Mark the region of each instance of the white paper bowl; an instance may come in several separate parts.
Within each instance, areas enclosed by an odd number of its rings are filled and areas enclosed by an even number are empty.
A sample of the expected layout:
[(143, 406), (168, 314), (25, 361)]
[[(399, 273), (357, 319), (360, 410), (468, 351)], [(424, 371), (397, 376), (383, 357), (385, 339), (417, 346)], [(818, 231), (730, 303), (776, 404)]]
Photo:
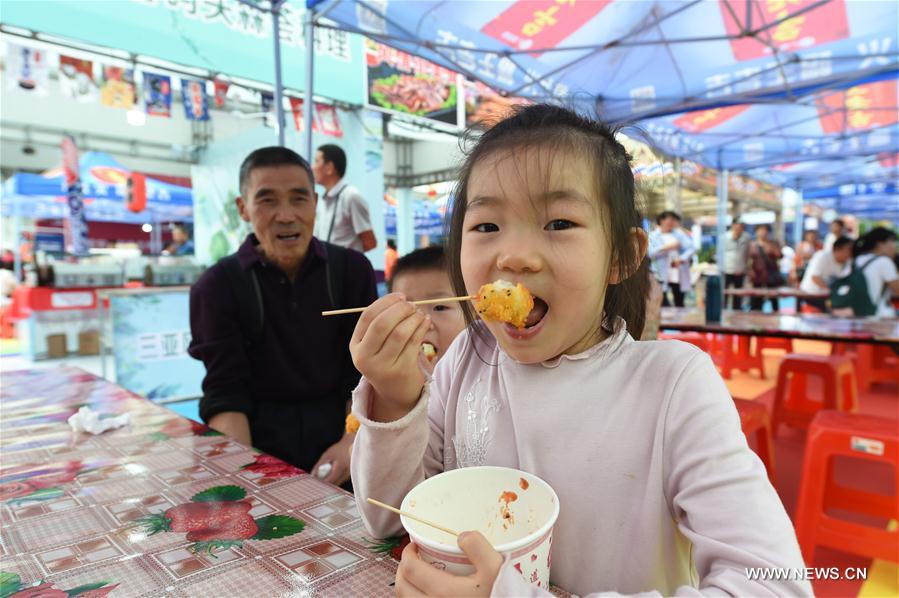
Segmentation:
[[(558, 517), (560, 505), (556, 493), (546, 482), (534, 475), (511, 468), (484, 466), (451, 470), (422, 481), (406, 495), (401, 506), (403, 510), (458, 532), (480, 531), (499, 553), (511, 558), (512, 565), (531, 583), (539, 587), (548, 587), (551, 562), (552, 529)], [(465, 576), (474, 570), (453, 536), (401, 515), (402, 524), (418, 547), (422, 558), (436, 567)]]

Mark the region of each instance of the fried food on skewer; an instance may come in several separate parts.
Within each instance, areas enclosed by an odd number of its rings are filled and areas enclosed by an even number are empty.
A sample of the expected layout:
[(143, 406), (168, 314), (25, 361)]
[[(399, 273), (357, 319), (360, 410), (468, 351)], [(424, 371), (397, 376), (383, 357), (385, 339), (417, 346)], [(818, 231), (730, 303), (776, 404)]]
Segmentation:
[(488, 284), (483, 285), (479, 290), (475, 304), (477, 312), (484, 318), (510, 323), (519, 329), (524, 328), (528, 315), (534, 307), (534, 300), (529, 290), (520, 283), (516, 284), (500, 279)]

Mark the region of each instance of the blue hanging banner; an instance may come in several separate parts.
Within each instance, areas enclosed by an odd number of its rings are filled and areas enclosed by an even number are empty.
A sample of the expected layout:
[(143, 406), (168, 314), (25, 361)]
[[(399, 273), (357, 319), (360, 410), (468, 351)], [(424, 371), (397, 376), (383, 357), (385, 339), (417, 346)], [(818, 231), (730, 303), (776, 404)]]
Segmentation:
[(182, 99), (185, 111), (186, 118), (190, 120), (203, 121), (209, 120), (208, 104), (208, 100), (206, 92), (206, 82), (202, 80), (182, 78)]

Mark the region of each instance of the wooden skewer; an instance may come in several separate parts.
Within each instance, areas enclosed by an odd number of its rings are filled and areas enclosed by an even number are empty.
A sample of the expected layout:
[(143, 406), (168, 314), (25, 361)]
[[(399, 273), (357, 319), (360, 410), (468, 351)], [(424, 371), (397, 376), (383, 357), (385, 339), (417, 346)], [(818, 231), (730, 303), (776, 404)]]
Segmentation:
[(406, 511), (402, 511), (396, 508), (371, 498), (367, 498), (367, 502), (422, 523), (444, 532), (458, 538), (459, 533), (435, 523), (422, 518)]
[[(417, 301), (412, 302), (413, 305), (424, 305), (455, 301), (463, 301), (475, 299), (477, 296), (459, 296), (457, 297), (441, 298)], [(339, 315), (344, 314), (359, 313), (367, 309), (367, 305), (366, 307), (362, 307), (342, 309), (326, 311), (321, 312), (323, 316)]]

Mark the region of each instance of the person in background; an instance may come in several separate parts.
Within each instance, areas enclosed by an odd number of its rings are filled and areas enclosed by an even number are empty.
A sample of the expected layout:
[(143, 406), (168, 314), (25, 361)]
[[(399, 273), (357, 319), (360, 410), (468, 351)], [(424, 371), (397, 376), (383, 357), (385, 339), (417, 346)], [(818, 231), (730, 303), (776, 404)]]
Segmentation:
[(348, 347), (357, 315), (321, 317), (322, 310), (368, 305), (377, 298), (374, 273), (370, 262), (359, 252), (323, 243), (312, 236), (316, 208), (312, 169), (306, 160), (285, 147), (266, 147), (250, 153), (241, 166), (239, 176), (240, 197), (235, 200), (242, 219), (251, 224), (253, 231), (233, 256), (227, 256), (208, 269), (190, 290), (191, 341), (188, 354), (204, 363), (206, 369), (199, 415), (210, 427), (249, 446), (253, 446), (337, 485), (349, 479), (349, 452), (354, 436), (344, 433), (348, 401), (360, 377), (352, 362)]
[[(431, 246), (416, 250), (398, 259), (390, 283), (390, 291), (404, 295), (407, 301), (415, 301), (441, 298), (454, 296), (452, 284), (448, 273), (444, 249), (440, 246)], [(466, 327), (463, 313), (459, 301), (419, 306), (420, 310), (430, 317), (430, 327), (425, 336), (422, 344), (424, 356), (432, 366), (444, 355), (455, 338)]]
[(385, 276), (385, 280), (390, 281), (392, 277), (396, 263), (398, 259), (398, 254), (396, 245), (394, 239), (387, 239), (387, 247), (385, 250), (384, 262), (385, 266), (384, 270)]
[(188, 230), (182, 225), (176, 225), (172, 227), (172, 234), (173, 242), (165, 251), (170, 255), (176, 255), (180, 256), (187, 255), (193, 255), (194, 251), (194, 244), (190, 237)]
[[(782, 256), (779, 243), (770, 236), (771, 225), (763, 223), (755, 227), (756, 238), (750, 247), (750, 276), (753, 287), (760, 289), (776, 289), (783, 285), (784, 281), (780, 273), (779, 261)], [(754, 311), (762, 311), (765, 301), (765, 297), (750, 297), (750, 309)], [(779, 301), (777, 297), (770, 297), (773, 312), (779, 311)]]
[[(853, 240), (846, 237), (839, 237), (832, 245), (832, 249), (823, 249), (815, 253), (810, 261), (800, 284), (800, 290), (810, 293), (830, 293), (830, 283), (835, 279), (846, 275), (852, 256)], [(813, 299), (803, 299), (804, 302), (822, 311), (826, 311), (826, 299), (811, 298)]]
[(800, 281), (796, 278), (795, 265), (795, 250), (788, 245), (784, 244), (781, 248), (782, 257), (779, 261), (779, 267), (781, 274), (787, 285), (797, 287)]
[[(748, 261), (751, 239), (745, 231), (745, 227), (742, 222), (734, 221), (729, 235), (725, 237), (725, 250), (724, 277), (725, 289), (732, 287), (739, 289), (743, 288)], [(742, 298), (738, 296), (732, 296), (732, 309), (739, 311), (742, 307)]]
[(823, 248), (826, 250), (832, 249), (834, 242), (841, 237), (848, 237), (848, 230), (845, 223), (842, 219), (837, 218), (831, 221), (828, 234), (826, 235)]
[(316, 183), (325, 187), (325, 195), (318, 204), (315, 229), (315, 238), (363, 252), (376, 248), (377, 242), (370, 219), (368, 204), (357, 188), (344, 181), (347, 165), (347, 159), (343, 150), (337, 145), (329, 144), (318, 147), (312, 166)]
[(897, 253), (896, 242), (897, 234), (893, 231), (883, 227), (877, 227), (868, 232), (856, 241), (853, 248), (854, 262), (856, 269), (865, 268), (862, 272), (868, 284), (868, 292), (872, 303), (878, 307), (873, 317), (882, 318), (896, 318), (896, 311), (891, 302), (891, 295), (899, 295), (899, 272), (894, 261)]
[[(680, 227), (681, 217), (673, 211), (666, 211), (659, 214), (656, 219), (658, 227), (650, 233), (648, 255), (652, 262), (652, 271), (662, 286), (663, 292), (662, 306), (684, 307), (684, 295), (692, 289), (690, 268), (695, 249), (689, 236)], [(674, 301), (669, 301), (668, 292), (670, 288)]]
[(804, 277), (804, 273), (812, 256), (824, 247), (818, 238), (818, 232), (815, 230), (806, 230), (803, 236), (803, 240), (798, 245), (796, 249), (796, 268), (797, 276), (800, 280)]

